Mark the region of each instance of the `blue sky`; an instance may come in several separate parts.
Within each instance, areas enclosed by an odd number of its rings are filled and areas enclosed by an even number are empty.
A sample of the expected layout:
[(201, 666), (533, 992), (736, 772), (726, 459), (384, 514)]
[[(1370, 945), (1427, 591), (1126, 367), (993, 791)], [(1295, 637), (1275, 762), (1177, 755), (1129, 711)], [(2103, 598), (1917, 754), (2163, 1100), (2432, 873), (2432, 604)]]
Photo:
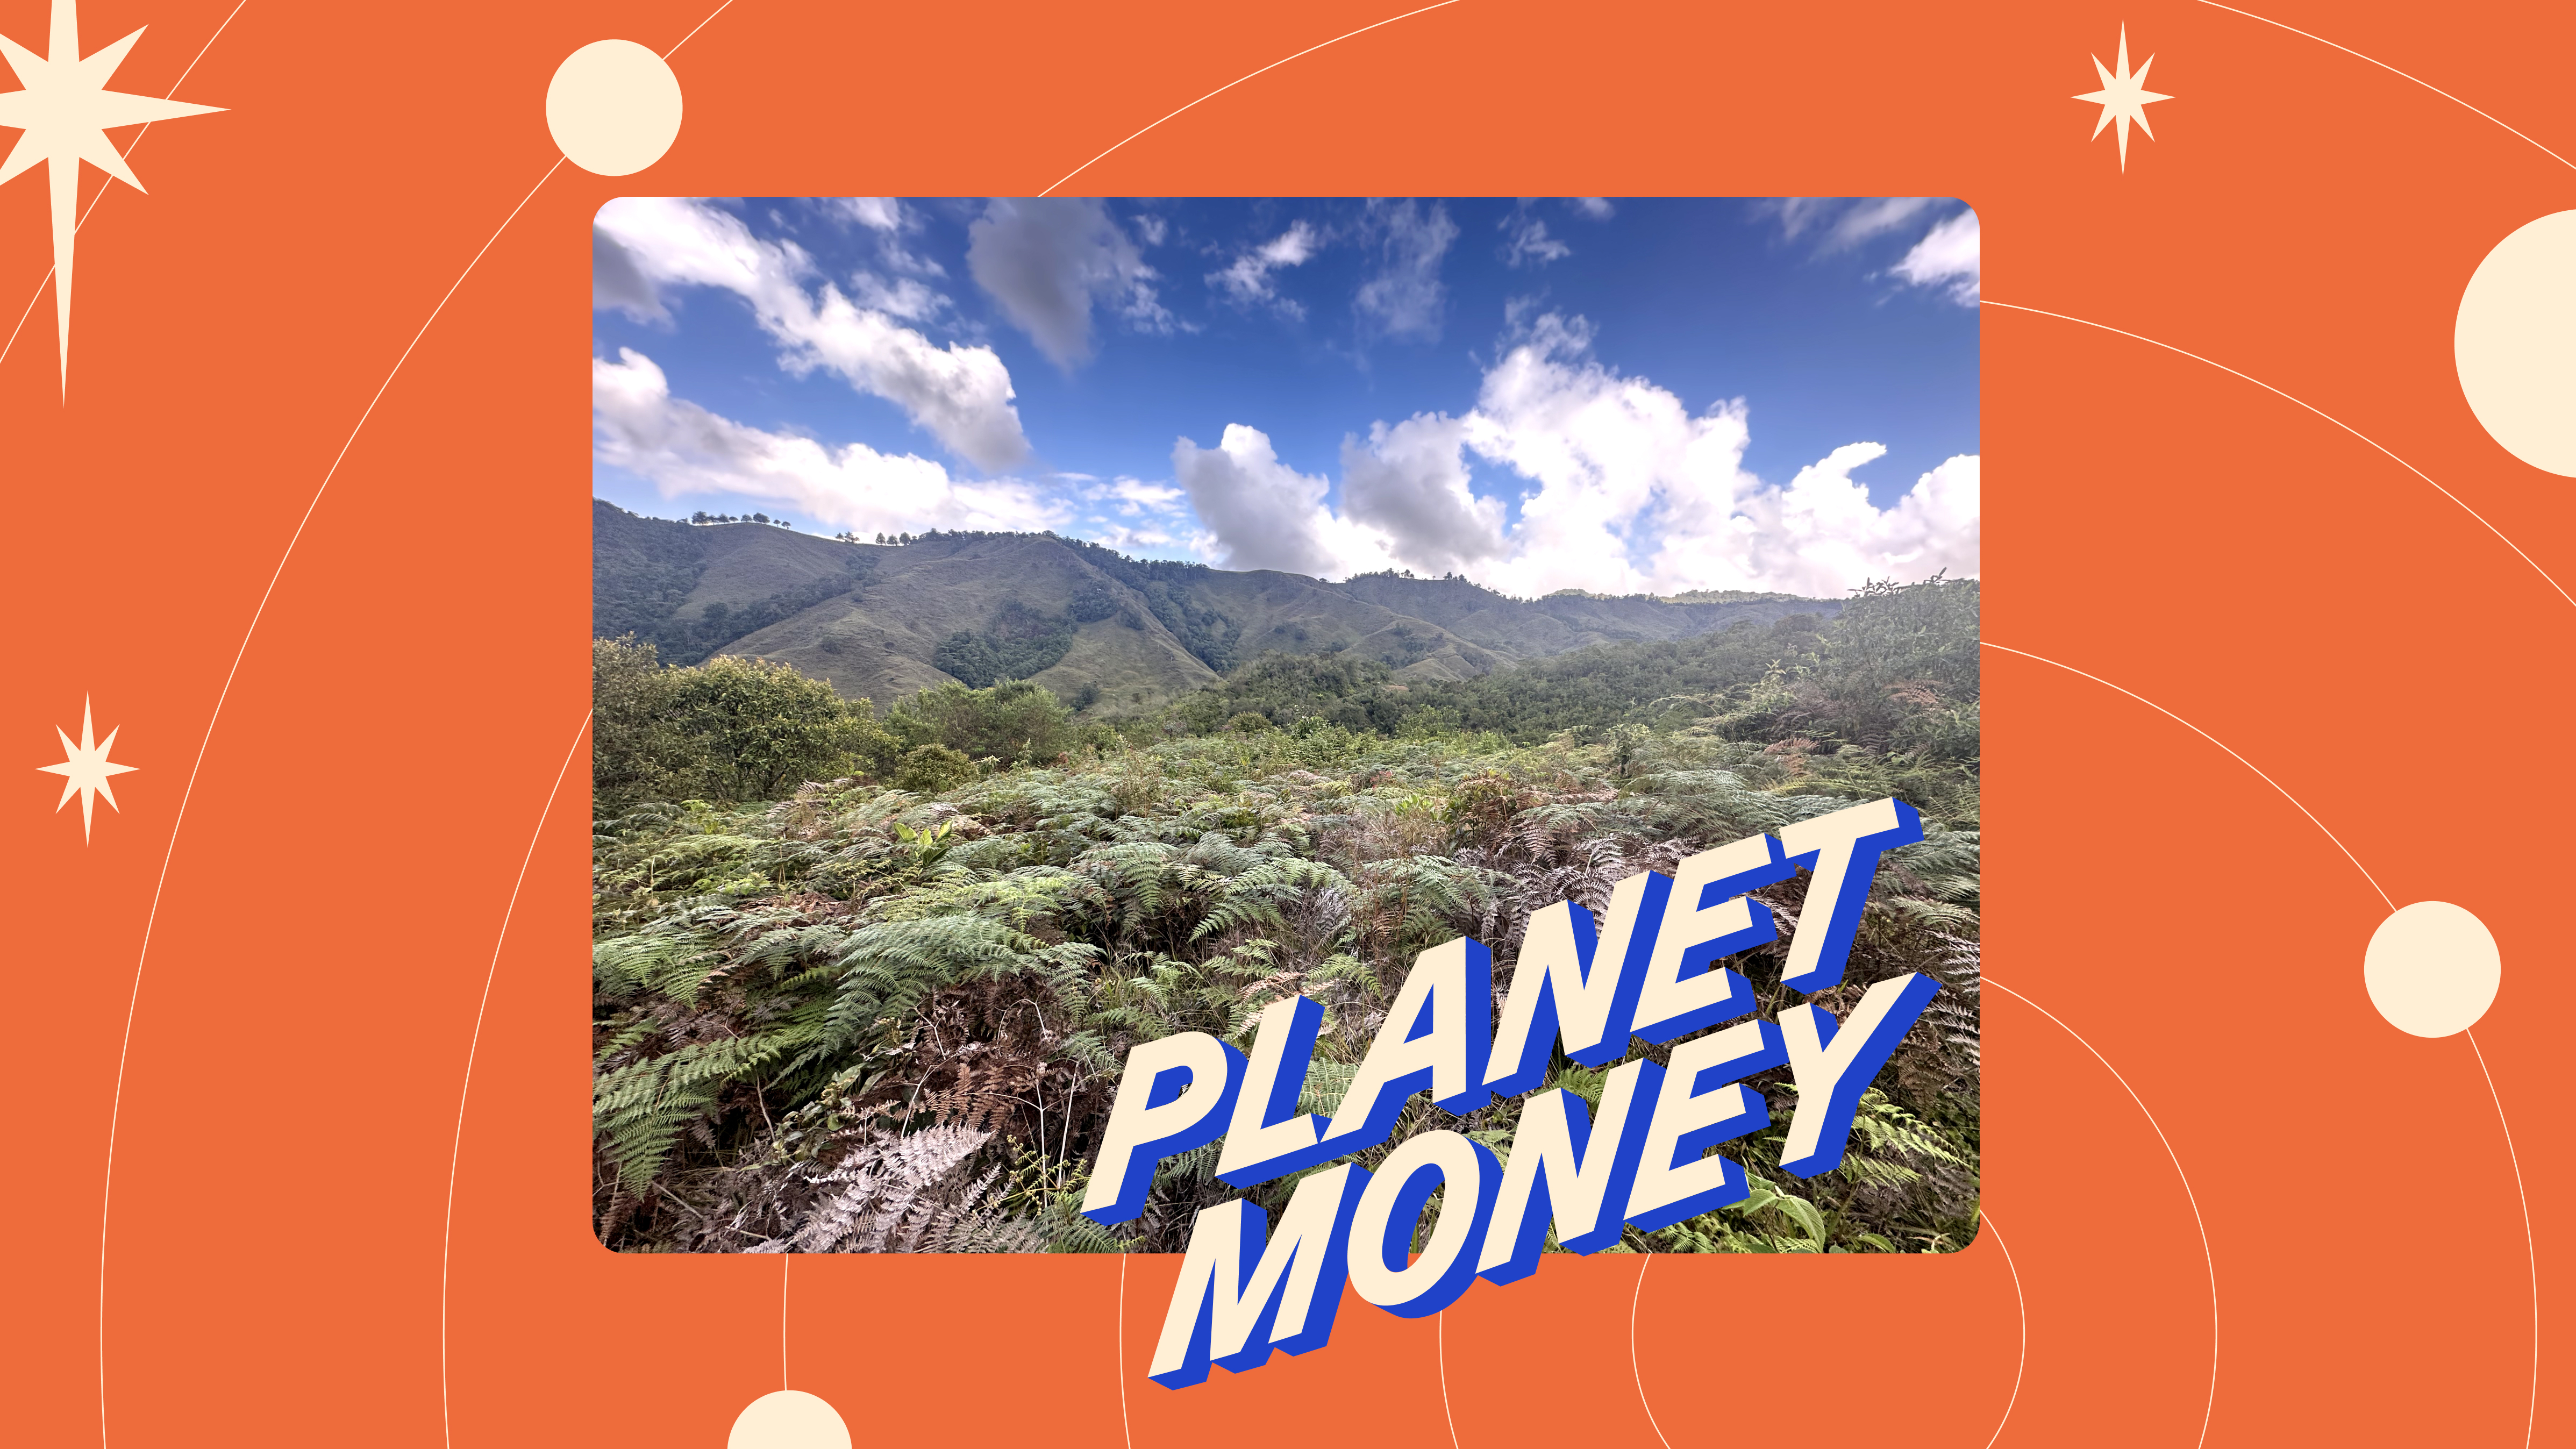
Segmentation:
[(594, 491), (642, 513), (766, 513), (821, 532), (1050, 528), (1145, 555), (1336, 576), (1386, 567), (1464, 574), (1523, 597), (1569, 587), (1618, 592), (1757, 587), (1833, 595), (1866, 579), (1977, 571), (1977, 218), (1938, 199), (959, 200), (626, 198), (602, 208), (594, 234)]

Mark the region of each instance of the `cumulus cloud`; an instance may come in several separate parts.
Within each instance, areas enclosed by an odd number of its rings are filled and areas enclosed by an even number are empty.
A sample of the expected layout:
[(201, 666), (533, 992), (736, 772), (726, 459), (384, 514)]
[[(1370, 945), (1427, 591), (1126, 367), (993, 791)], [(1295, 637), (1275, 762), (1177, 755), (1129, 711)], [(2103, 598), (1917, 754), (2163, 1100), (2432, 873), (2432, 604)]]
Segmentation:
[(1946, 288), (1950, 297), (1964, 305), (1975, 305), (1979, 299), (1981, 280), (1981, 237), (1979, 219), (1973, 211), (1964, 210), (1936, 224), (1894, 267), (1895, 274), (1917, 286)]
[(1434, 201), (1427, 209), (1411, 198), (1395, 202), (1371, 200), (1362, 223), (1379, 251), (1378, 267), (1360, 287), (1353, 303), (1365, 329), (1383, 337), (1436, 341), (1440, 333), (1446, 292), (1440, 277), (1441, 261), (1460, 232), (1441, 203)]
[(728, 419), (670, 393), (666, 375), (649, 357), (623, 347), (616, 362), (594, 357), (594, 461), (646, 480), (665, 498), (725, 493), (782, 503), (819, 521), (865, 534), (947, 528), (1029, 531), (1053, 529), (1068, 519), (1066, 509), (1025, 483), (1007, 479), (978, 482), (957, 481), (934, 459), (882, 453), (858, 443), (832, 448), (811, 438), (771, 432)]
[(1228, 424), (1216, 449), (1205, 449), (1183, 437), (1172, 452), (1175, 477), (1210, 536), (1207, 552), (1217, 562), (1231, 569), (1274, 569), (1322, 577), (1338, 577), (1391, 563), (1379, 539), (1325, 506), (1330, 484), (1322, 477), (1300, 474), (1279, 460), (1268, 435), (1243, 424)]
[(1378, 549), (1417, 571), (1449, 573), (1503, 556), (1505, 505), (1501, 499), (1475, 497), (1461, 451), (1468, 421), (1423, 413), (1391, 427), (1382, 422), (1373, 425), (1366, 442), (1347, 436), (1342, 446), (1343, 509), (1350, 520), (1382, 536)]
[(1280, 294), (1273, 279), (1278, 270), (1303, 264), (1320, 250), (1321, 240), (1310, 224), (1300, 220), (1279, 237), (1240, 254), (1226, 269), (1208, 275), (1207, 283), (1227, 295), (1236, 305), (1247, 308), (1266, 304), (1293, 318), (1303, 317), (1303, 305)]
[[(1232, 423), (1214, 451), (1183, 440), (1174, 453), (1175, 473), (1207, 533), (1206, 556), (1233, 568), (1270, 567), (1331, 577), (1396, 565), (1427, 573), (1456, 571), (1509, 593), (1530, 597), (1570, 588), (1613, 593), (1755, 588), (1834, 597), (1869, 578), (1922, 579), (1937, 570), (1974, 574), (1978, 555), (1978, 459), (1962, 454), (1926, 474), (1890, 508), (1877, 508), (1852, 471), (1886, 454), (1879, 442), (1849, 443), (1776, 486), (1744, 469), (1749, 414), (1739, 400), (1693, 414), (1676, 395), (1644, 378), (1624, 376), (1592, 356), (1590, 331), (1580, 319), (1544, 315), (1485, 373), (1475, 409), (1460, 417), (1425, 413), (1344, 441), (1339, 507), (1324, 477), (1299, 474), (1278, 460), (1266, 434)], [(1471, 461), (1489, 466), (1488, 482), (1518, 492), (1516, 520), (1496, 486), (1478, 495)]]
[(968, 266), (973, 277), (1050, 359), (1067, 368), (1091, 356), (1091, 317), (1095, 301), (1113, 310), (1139, 331), (1168, 332), (1177, 325), (1151, 285), (1157, 275), (1100, 200), (1088, 198), (994, 199), (969, 229)]
[(759, 325), (780, 345), (780, 365), (800, 376), (822, 367), (859, 390), (891, 401), (952, 452), (986, 471), (1013, 467), (1029, 455), (1007, 369), (990, 347), (940, 346), (902, 323), (897, 309), (924, 310), (895, 291), (853, 298), (827, 279), (809, 291), (816, 269), (811, 257), (790, 241), (763, 241), (728, 212), (703, 202), (677, 198), (619, 198), (601, 208), (595, 224), (656, 289), (699, 285), (731, 291), (748, 303)]

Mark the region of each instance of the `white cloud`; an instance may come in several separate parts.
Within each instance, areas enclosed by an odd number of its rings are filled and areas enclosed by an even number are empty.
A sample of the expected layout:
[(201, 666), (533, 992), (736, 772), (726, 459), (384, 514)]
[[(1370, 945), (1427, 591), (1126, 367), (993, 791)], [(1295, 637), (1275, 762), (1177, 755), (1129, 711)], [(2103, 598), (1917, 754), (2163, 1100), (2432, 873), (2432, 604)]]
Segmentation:
[(1150, 285), (1157, 275), (1100, 200), (1087, 198), (993, 199), (969, 229), (968, 270), (1014, 322), (1058, 365), (1068, 367), (1091, 356), (1091, 311), (1096, 300), (1109, 306), (1140, 331), (1169, 332), (1178, 325)]
[(1383, 550), (1405, 566), (1424, 573), (1446, 573), (1503, 556), (1505, 503), (1497, 498), (1476, 498), (1460, 451), (1469, 423), (1437, 414), (1420, 414), (1391, 427), (1382, 422), (1373, 425), (1366, 443), (1347, 436), (1342, 447), (1343, 509), (1351, 520), (1380, 534)]
[(912, 277), (899, 277), (890, 282), (872, 273), (863, 271), (853, 275), (853, 289), (861, 306), (909, 321), (926, 321), (953, 306), (950, 298)]
[(1607, 199), (1600, 197), (1574, 197), (1567, 199), (1570, 205), (1586, 218), (1595, 221), (1607, 221), (1613, 214), (1613, 206)]
[(791, 241), (762, 241), (732, 215), (703, 202), (677, 198), (620, 198), (601, 208), (595, 223), (656, 287), (705, 286), (729, 290), (747, 301), (760, 325), (781, 347), (780, 364), (797, 375), (827, 368), (861, 391), (892, 401), (954, 453), (985, 470), (1005, 469), (1025, 460), (1030, 451), (1015, 408), (1009, 372), (989, 346), (935, 345), (919, 331), (900, 325), (895, 307), (916, 307), (899, 292), (885, 289), (855, 301), (827, 279), (810, 294), (805, 281), (816, 272), (811, 258)]
[(1945, 286), (1953, 299), (1965, 305), (1975, 305), (1979, 298), (1981, 282), (1981, 238), (1979, 218), (1973, 211), (1964, 210), (1938, 223), (1894, 266), (1895, 273), (1916, 286)]
[(836, 449), (807, 437), (770, 432), (721, 417), (694, 403), (671, 396), (666, 376), (651, 359), (631, 349), (621, 349), (618, 362), (594, 358), (594, 461), (643, 478), (666, 499), (707, 494), (736, 495), (782, 503), (825, 524), (846, 527), (862, 534), (948, 528), (1032, 531), (1056, 528), (1070, 517), (1064, 508), (1019, 480), (958, 481), (933, 459), (882, 453), (856, 442)]
[(1385, 337), (1435, 341), (1439, 336), (1446, 293), (1439, 274), (1442, 258), (1459, 233), (1443, 205), (1436, 201), (1426, 210), (1411, 198), (1397, 202), (1371, 200), (1364, 223), (1380, 248), (1380, 266), (1360, 288), (1353, 304), (1365, 327)]
[(1207, 276), (1209, 286), (1222, 290), (1236, 305), (1247, 308), (1267, 303), (1291, 318), (1303, 318), (1303, 305), (1278, 293), (1273, 277), (1280, 269), (1301, 265), (1320, 251), (1321, 239), (1309, 224), (1301, 220), (1277, 238), (1240, 254), (1227, 268)]
[[(1204, 555), (1231, 568), (1276, 568), (1332, 577), (1398, 564), (1425, 573), (1454, 570), (1509, 593), (1530, 597), (1569, 588), (1617, 594), (1719, 588), (1777, 590), (1830, 598), (1870, 578), (1920, 579), (1939, 569), (1973, 575), (1978, 557), (1978, 459), (1962, 454), (1923, 476), (1892, 508), (1877, 508), (1851, 472), (1886, 453), (1878, 442), (1846, 444), (1779, 487), (1744, 470), (1749, 415), (1739, 400), (1693, 415), (1672, 392), (1599, 363), (1584, 322), (1549, 313), (1486, 372), (1475, 409), (1460, 418), (1428, 413), (1345, 440), (1340, 508), (1332, 506), (1328, 481), (1287, 468), (1258, 429), (1231, 423), (1215, 451), (1183, 440), (1174, 453), (1175, 472), (1207, 533)], [(1521, 482), (1518, 520), (1509, 522), (1500, 491), (1474, 492), (1471, 457)]]
[(1186, 497), (1182, 490), (1167, 484), (1149, 483), (1122, 476), (1104, 484), (1094, 484), (1084, 489), (1085, 496), (1095, 501), (1113, 504), (1122, 515), (1133, 516), (1148, 510), (1161, 513), (1170, 511)]
[(832, 199), (831, 206), (848, 219), (880, 232), (894, 232), (902, 229), (905, 211), (899, 198), (888, 197), (843, 197)]
[[(902, 244), (904, 235), (921, 230), (922, 218), (896, 197), (844, 197), (827, 199), (824, 204), (829, 214), (873, 231), (882, 260), (891, 272), (912, 276), (945, 277), (945, 269), (935, 261), (913, 254)], [(863, 289), (869, 285), (884, 285), (863, 272), (859, 279)]]
[(1334, 514), (1325, 502), (1330, 483), (1320, 476), (1301, 475), (1280, 461), (1267, 434), (1241, 424), (1228, 424), (1216, 449), (1203, 449), (1185, 437), (1176, 443), (1173, 455), (1175, 476), (1209, 534), (1207, 555), (1230, 569), (1274, 569), (1322, 577), (1337, 577), (1387, 565), (1392, 561), (1375, 535)]
[(1511, 235), (1501, 254), (1507, 265), (1516, 268), (1526, 265), (1544, 265), (1573, 254), (1570, 246), (1549, 236), (1544, 221), (1517, 210), (1497, 225)]
[(1134, 553), (1149, 549), (1166, 549), (1188, 546), (1194, 542), (1153, 527), (1139, 529), (1113, 525), (1095, 525), (1088, 534), (1091, 540), (1117, 551)]
[(1873, 237), (1901, 228), (1923, 211), (1938, 204), (1937, 198), (1919, 197), (1844, 198), (1790, 197), (1767, 203), (1763, 209), (1779, 220), (1785, 238), (1795, 242), (1812, 230), (1820, 233), (1815, 244), (1819, 255), (1847, 250)]

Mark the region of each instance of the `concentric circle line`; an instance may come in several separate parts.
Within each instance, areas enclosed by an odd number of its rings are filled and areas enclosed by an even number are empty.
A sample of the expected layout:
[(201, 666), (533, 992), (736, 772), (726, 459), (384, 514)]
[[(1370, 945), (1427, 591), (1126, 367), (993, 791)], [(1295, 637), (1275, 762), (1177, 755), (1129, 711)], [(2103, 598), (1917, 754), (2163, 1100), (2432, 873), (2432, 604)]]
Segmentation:
[[(539, 815), (507, 901), (485, 979), (468, 1048), (454, 1135), (445, 1203), (440, 1282), (440, 1377), (443, 1441), (452, 1445), (448, 1384), (449, 1377), (448, 1344), (449, 1275), (452, 1252), (453, 1209), (467, 1103), (480, 1035), (501, 953), (530, 862), (566, 775), (593, 720), (586, 710)], [(782, 1362), (784, 1354), (783, 1304), (782, 1300)]]
[(2316, 826), (2350, 861), (2393, 913), (2397, 908), (2393, 900), (2358, 859), (2317, 816), (2259, 767), (2207, 732), (2164, 707), (2123, 687), (2078, 668), (2016, 648), (1981, 640), (1980, 647), (2028, 658), (2100, 684), (2151, 708), (2189, 729), (2242, 764), (2278, 792)]
[(1435, 1315), (1435, 1331), (1439, 1380), (1445, 1418), (1447, 1422), (1452, 1449), (1461, 1449), (1455, 1425), (1446, 1373), (1445, 1354), (1445, 1310)]
[(2527, 1194), (2511, 1132), (2493, 1079), (2472, 1031), (2464, 1029), (2463, 1034), (2468, 1040), (2494, 1102), (2514, 1173), (2526, 1236), (2527, 1262), (2529, 1266), (2532, 1309), (2532, 1378), (2526, 1426), (2526, 1449), (2530, 1445), (2536, 1423), (2537, 1394), (2540, 1380), (2540, 1298), (2536, 1259), (2536, 1249)]
[(1655, 1254), (1649, 1249), (1644, 1254), (1632, 1299), (1628, 1336), (1632, 1371), (1640, 1404), (1644, 1410), (1659, 1442), (1666, 1449), (1672, 1449), (1668, 1439), (1664, 1436), (1643, 1385), (1642, 1372), (1637, 1353), (1636, 1320), (1646, 1273)]
[(2205, 1445), (2213, 1414), (2218, 1379), (2220, 1332), (2219, 1303), (2214, 1261), (2205, 1224), (2193, 1190), (2177, 1153), (2154, 1115), (2127, 1080), (2081, 1033), (2028, 997), (1986, 975), (1982, 984), (1998, 988), (2039, 1012), (2068, 1033), (2106, 1068), (2140, 1109), (2167, 1152), (2181, 1182), (2198, 1229), (2208, 1276), (2212, 1321), (2212, 1357), (2209, 1394), (2198, 1444)]
[(2244, 16), (2318, 42), (2388, 71), (2449, 100), (2498, 126), (2564, 165), (2576, 166), (2547, 146), (2478, 107), (2411, 74), (2325, 38), (2255, 13), (2220, 3), (2216, 0), (2199, 0), (2204, 4)]
[(1116, 1316), (1116, 1328), (1113, 1345), (1114, 1376), (1117, 1382), (1122, 1419), (1122, 1433), (1125, 1444), (1132, 1449), (1132, 1423), (1129, 1411), (1124, 1355), (1124, 1305), (1129, 1254), (1123, 1251), (1120, 1255), (1120, 1269)]
[(1986, 1229), (1994, 1234), (1997, 1247), (2002, 1253), (2015, 1288), (2020, 1327), (2020, 1346), (2014, 1383), (2003, 1414), (1985, 1449), (1991, 1449), (1999, 1441), (2017, 1401), (2027, 1362), (2028, 1336), (2027, 1306), (2022, 1284), (2008, 1246), (1989, 1212), (1980, 1207), (1980, 1217)]
[[(1987, 641), (1980, 641), (1981, 647), (2021, 656), (2075, 674), (2123, 694), (2183, 725), (2238, 761), (2278, 792), (2313, 823), (2350, 861), (2393, 913), (2397, 909), (2393, 901), (2347, 847), (2305, 806), (2260, 768), (2214, 737), (2160, 705), (2118, 685), (2082, 670), (2032, 653)], [(2530, 1219), (2527, 1192), (2509, 1125), (2498, 1093), (2480, 1050), (2471, 1035), (2470, 1042), (2488, 1086), (2500, 1125), (2504, 1133), (2526, 1230), (2527, 1261), (2531, 1277), (2533, 1360), (2531, 1400), (2526, 1429), (2526, 1449), (2536, 1426), (2536, 1407), (2540, 1360), (2540, 1314), (2535, 1241)], [(2213, 1275), (2213, 1304), (2215, 1288)]]
[[(37, 303), (54, 277), (55, 267), (50, 264), (5, 343), (0, 341), (0, 362), (4, 362)], [(248, 0), (238, 0), (233, 9), (217, 27), (173, 84), (164, 99), (174, 99), (178, 89)], [(99, 203), (112, 187), (112, 183), (104, 182), (75, 221), (74, 232), (75, 236)], [(146, 122), (119, 154), (129, 159), (155, 123)]]
[(2071, 315), (1983, 298), (1981, 306), (2003, 308), (2062, 320), (2123, 336), (2196, 360), (2261, 388), (2308, 411), (2359, 440), (2416, 475), (2504, 543), (2572, 607), (2576, 607), (2576, 597), (2484, 516), (2421, 470), (2366, 435), (2312, 405), (2261, 380), (2196, 353), (2133, 332)]
[(662, 53), (662, 58), (666, 60), (729, 7), (733, 0), (722, 0), (715, 10), (710, 12), (701, 22), (671, 47)]
[(1461, 0), (1438, 0), (1434, 3), (1390, 17), (1322, 42), (1271, 63), (1225, 84), (1181, 106), (1136, 131), (1075, 168), (1038, 194), (1049, 195), (1074, 177), (1132, 141), (1197, 105), (1258, 76), (1316, 51), (1401, 20), (1459, 3)]
[(257, 627), (303, 533), (354, 440), (403, 365), (444, 306), (509, 224), (564, 162), (560, 156), (475, 255), (404, 350), (340, 450), (302, 515), (254, 610), (253, 616), (225, 677), (183, 789), (148, 909), (114, 1083), (102, 1194), (98, 1287), (98, 1368), (102, 1449), (107, 1446), (105, 1323), (108, 1247), (116, 1137), (121, 1113), (121, 1093), (130, 1051), (131, 1034), (157, 911), (193, 791), (223, 709)]

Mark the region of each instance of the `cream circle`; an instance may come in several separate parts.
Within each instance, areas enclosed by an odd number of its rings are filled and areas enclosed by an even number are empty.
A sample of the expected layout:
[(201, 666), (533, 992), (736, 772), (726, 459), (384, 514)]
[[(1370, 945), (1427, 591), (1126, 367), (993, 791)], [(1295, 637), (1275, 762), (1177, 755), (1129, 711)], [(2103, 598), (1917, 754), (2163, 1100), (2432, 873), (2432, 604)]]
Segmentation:
[(546, 118), (552, 138), (568, 160), (592, 173), (619, 177), (641, 171), (663, 157), (679, 132), (683, 108), (681, 88), (666, 61), (635, 41), (611, 39), (593, 42), (575, 51), (558, 66), (546, 93)]
[(2498, 444), (2526, 463), (2557, 475), (2576, 477), (2576, 210), (2557, 212), (2527, 223), (2497, 243), (2473, 273), (2462, 296), (2455, 325), (2455, 368), (2465, 395), (2480, 424)]
[(2365, 950), (2364, 984), (2375, 1007), (2391, 1024), (2408, 1033), (2428, 1038), (2450, 1036), (2472, 1027), (2491, 1006), (2500, 986), (2500, 954), (2492, 936), (2476, 915), (2454, 904), (2423, 900), (2401, 908), (2381, 922)]
[(784, 1390), (767, 1393), (751, 1402), (738, 1416), (728, 1437), (728, 1449), (851, 1449), (852, 1439), (842, 1418), (826, 1400), (804, 1391)]

